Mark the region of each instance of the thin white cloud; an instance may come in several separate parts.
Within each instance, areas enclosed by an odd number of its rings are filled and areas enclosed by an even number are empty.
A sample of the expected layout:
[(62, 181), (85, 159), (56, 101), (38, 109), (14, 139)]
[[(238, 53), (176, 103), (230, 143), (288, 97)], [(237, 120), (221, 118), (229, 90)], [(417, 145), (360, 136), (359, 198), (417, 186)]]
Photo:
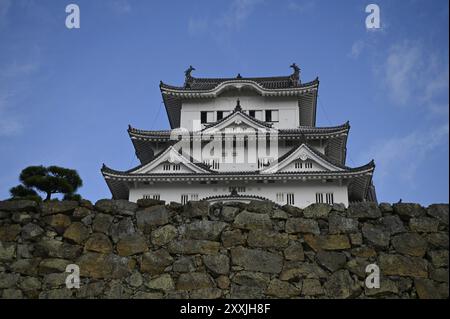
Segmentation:
[(200, 35), (203, 34), (208, 31), (208, 28), (209, 24), (207, 18), (194, 18), (190, 17), (188, 23), (188, 31), (189, 35), (194, 36)]
[(36, 47), (33, 51), (33, 59), (22, 62), (14, 61), (1, 67), (0, 68), (0, 137), (6, 137), (21, 134), (24, 128), (22, 123), (20, 114), (17, 113), (18, 100), (25, 94), (27, 83), (29, 83), (29, 79), (39, 68), (39, 49)]
[(364, 41), (359, 40), (355, 42), (354, 42), (351, 48), (351, 50), (349, 56), (356, 59), (357, 58), (358, 58), (364, 49), (366, 45), (365, 45)]
[(396, 105), (408, 108), (407, 112), (412, 109), (424, 111), (426, 115), (423, 119), (423, 128), (418, 128), (403, 136), (396, 136), (381, 140), (370, 147), (368, 151), (363, 153), (361, 158), (374, 158), (377, 165), (377, 175), (381, 184), (400, 179), (405, 182), (410, 182), (413, 186), (418, 169), (424, 165), (431, 152), (448, 144), (449, 132), (448, 112), (449, 106), (448, 94), (449, 82), (448, 57), (444, 54), (439, 56), (420, 42), (403, 41), (390, 47), (387, 51), (385, 59), (378, 71), (386, 90), (389, 99)]
[(262, 4), (264, 0), (233, 0), (229, 8), (222, 16), (219, 20), (219, 25), (224, 28), (228, 30), (235, 30), (239, 29), (242, 25), (248, 18), (253, 12), (258, 5)]
[(4, 137), (21, 134), (23, 127), (19, 120), (15, 116), (11, 115), (9, 111), (10, 99), (12, 95), (5, 92), (0, 92), (0, 137)]
[(288, 3), (288, 9), (295, 12), (303, 14), (304, 13), (308, 12), (314, 8), (316, 3), (316, 2), (311, 0), (309, 1), (304, 0), (298, 1), (300, 0), (295, 1), (291, 0)]
[(127, 14), (131, 13), (132, 9), (132, 8), (128, 0), (114, 0), (108, 3), (110, 3), (110, 6), (113, 11), (118, 14)]
[(219, 47), (221, 51), (227, 52), (227, 55), (232, 59), (236, 60), (236, 63), (241, 63), (239, 58), (240, 54), (233, 43), (233, 37), (236, 32), (243, 28), (248, 20), (254, 13), (257, 10), (258, 6), (264, 4), (264, 0), (235, 0), (228, 2), (226, 8), (215, 16), (201, 17), (190, 17), (188, 21), (187, 30), (188, 34), (193, 37), (200, 36), (204, 36), (209, 38)]
[(7, 14), (10, 8), (11, 4), (11, 0), (0, 0), (0, 18), (4, 18)]
[(401, 179), (404, 182), (414, 182), (418, 170), (425, 162), (431, 152), (448, 144), (449, 132), (449, 123), (438, 126), (431, 126), (429, 130), (417, 130), (412, 132), (405, 136), (395, 137), (375, 143), (368, 151), (361, 155), (361, 159), (375, 158), (377, 166), (377, 176), (381, 184), (387, 183), (388, 179), (395, 180)]
[(390, 50), (385, 67), (385, 80), (391, 99), (396, 103), (402, 105), (406, 105), (411, 99), (417, 82), (421, 77), (420, 71), (423, 67), (422, 53), (418, 46), (413, 46), (403, 42), (402, 44), (393, 46)]
[(8, 13), (10, 9), (12, 3), (11, 0), (0, 0), (0, 27), (4, 26), (6, 23)]
[(38, 70), (39, 66), (39, 64), (35, 61), (31, 62), (19, 63), (15, 60), (14, 62), (7, 66), (3, 71), (3, 77), (15, 78), (16, 77), (22, 76), (26, 76), (31, 74)]
[[(391, 47), (388, 54), (384, 67), (384, 81), (390, 98), (395, 104), (403, 106), (421, 104), (431, 110), (435, 109), (437, 104), (436, 100), (443, 97), (448, 91), (449, 86), (448, 75), (449, 75), (448, 58), (439, 57), (428, 52), (424, 46), (420, 43), (413, 43), (405, 41)], [(448, 94), (446, 100), (444, 104), (448, 104)]]

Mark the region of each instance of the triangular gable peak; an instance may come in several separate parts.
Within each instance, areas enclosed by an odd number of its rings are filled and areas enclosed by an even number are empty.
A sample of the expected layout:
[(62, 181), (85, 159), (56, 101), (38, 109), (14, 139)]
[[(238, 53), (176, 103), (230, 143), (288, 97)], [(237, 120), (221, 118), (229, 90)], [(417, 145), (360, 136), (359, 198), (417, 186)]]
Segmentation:
[(333, 164), (329, 162), (315, 152), (309, 147), (305, 144), (301, 144), (301, 145), (288, 155), (286, 157), (282, 156), (279, 161), (275, 161), (271, 163), (268, 167), (262, 170), (261, 173), (270, 174), (280, 172), (297, 172), (320, 171), (343, 171), (344, 169)]
[(227, 132), (227, 133), (254, 132), (258, 131), (259, 132), (276, 132), (277, 130), (258, 122), (254, 120), (249, 116), (244, 113), (238, 111), (234, 112), (223, 120), (213, 125), (202, 130), (202, 134), (206, 134), (223, 133)]
[(193, 163), (184, 156), (179, 153), (173, 146), (170, 146), (152, 161), (134, 171), (130, 172), (132, 174), (147, 174), (170, 173), (174, 174), (199, 173), (208, 173), (209, 171), (198, 166)]

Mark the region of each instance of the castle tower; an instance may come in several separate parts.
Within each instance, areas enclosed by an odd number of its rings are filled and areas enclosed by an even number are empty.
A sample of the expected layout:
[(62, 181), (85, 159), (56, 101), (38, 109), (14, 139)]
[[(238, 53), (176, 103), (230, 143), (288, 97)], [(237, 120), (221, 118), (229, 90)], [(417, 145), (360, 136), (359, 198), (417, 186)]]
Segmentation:
[(373, 161), (361, 167), (351, 168), (346, 165), (346, 144), (350, 127), (348, 122), (334, 127), (316, 127), (316, 112), (319, 80), (301, 83), (299, 67), (294, 62), (292, 75), (272, 77), (244, 77), (239, 74), (234, 78), (196, 78), (191, 74), (195, 69), (191, 66), (185, 72), (184, 86), (173, 86), (160, 82), (160, 88), (172, 131), (149, 131), (129, 127), (128, 132), (141, 164), (127, 171), (117, 171), (104, 166), (101, 171), (115, 199), (127, 199), (134, 202), (141, 198), (151, 198), (184, 203), (191, 200), (230, 201), (270, 200), (280, 205), (288, 204), (304, 208), (313, 203), (342, 203), (346, 206), (353, 201), (376, 201), (375, 189), (371, 181), (375, 166)]

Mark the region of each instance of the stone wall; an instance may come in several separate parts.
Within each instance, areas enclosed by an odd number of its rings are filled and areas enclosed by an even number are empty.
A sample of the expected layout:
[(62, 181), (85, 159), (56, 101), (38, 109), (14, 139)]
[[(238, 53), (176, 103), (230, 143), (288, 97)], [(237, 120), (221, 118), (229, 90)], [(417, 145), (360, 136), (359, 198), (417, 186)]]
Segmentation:
[[(191, 202), (184, 206), (174, 203), (167, 205), (157, 200), (140, 200), (137, 204), (126, 201), (100, 200), (94, 205), (87, 201), (53, 201), (40, 204), (26, 200), (0, 202), (0, 297), (5, 298), (448, 298), (448, 204), (437, 204), (424, 208), (417, 204), (380, 204), (362, 203), (352, 205), (347, 209), (339, 205), (314, 204), (302, 210), (291, 206), (277, 207), (267, 202), (252, 202), (248, 205), (240, 203), (210, 206), (204, 202)], [(370, 289), (364, 286), (367, 264), (377, 264), (381, 272), (381, 287)], [(80, 289), (68, 289), (65, 285), (67, 264), (78, 264), (81, 274)]]

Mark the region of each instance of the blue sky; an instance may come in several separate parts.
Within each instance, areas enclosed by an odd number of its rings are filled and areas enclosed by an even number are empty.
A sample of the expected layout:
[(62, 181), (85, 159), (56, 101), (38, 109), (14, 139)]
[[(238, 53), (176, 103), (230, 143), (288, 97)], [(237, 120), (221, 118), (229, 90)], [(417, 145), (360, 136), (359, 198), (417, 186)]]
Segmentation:
[[(77, 169), (85, 183), (79, 194), (92, 200), (111, 197), (100, 171), (102, 162), (115, 169), (128, 169), (139, 164), (126, 130), (128, 124), (141, 129), (169, 129), (158, 85), (160, 80), (173, 84), (183, 84), (184, 71), (190, 63), (197, 68), (193, 76), (265, 76), (291, 74), (290, 63), (295, 62), (302, 68), (301, 79), (306, 82), (320, 76), (318, 126), (340, 125), (349, 119), (351, 125), (347, 162), (348, 166), (360, 166), (374, 158), (377, 165), (374, 179), (380, 201), (395, 202), (399, 200), (423, 203), (448, 202), (449, 182), (449, 121), (448, 0), (377, 1), (263, 0), (201, 1), (87, 0), (0, 0), (0, 198), (7, 198), (9, 188), (18, 184), (19, 171), (29, 165), (58, 165)], [(365, 27), (365, 6), (370, 3), (379, 4), (382, 29), (368, 32)], [(69, 30), (65, 26), (65, 7), (70, 3), (78, 3), (81, 13), (81, 28)]]

